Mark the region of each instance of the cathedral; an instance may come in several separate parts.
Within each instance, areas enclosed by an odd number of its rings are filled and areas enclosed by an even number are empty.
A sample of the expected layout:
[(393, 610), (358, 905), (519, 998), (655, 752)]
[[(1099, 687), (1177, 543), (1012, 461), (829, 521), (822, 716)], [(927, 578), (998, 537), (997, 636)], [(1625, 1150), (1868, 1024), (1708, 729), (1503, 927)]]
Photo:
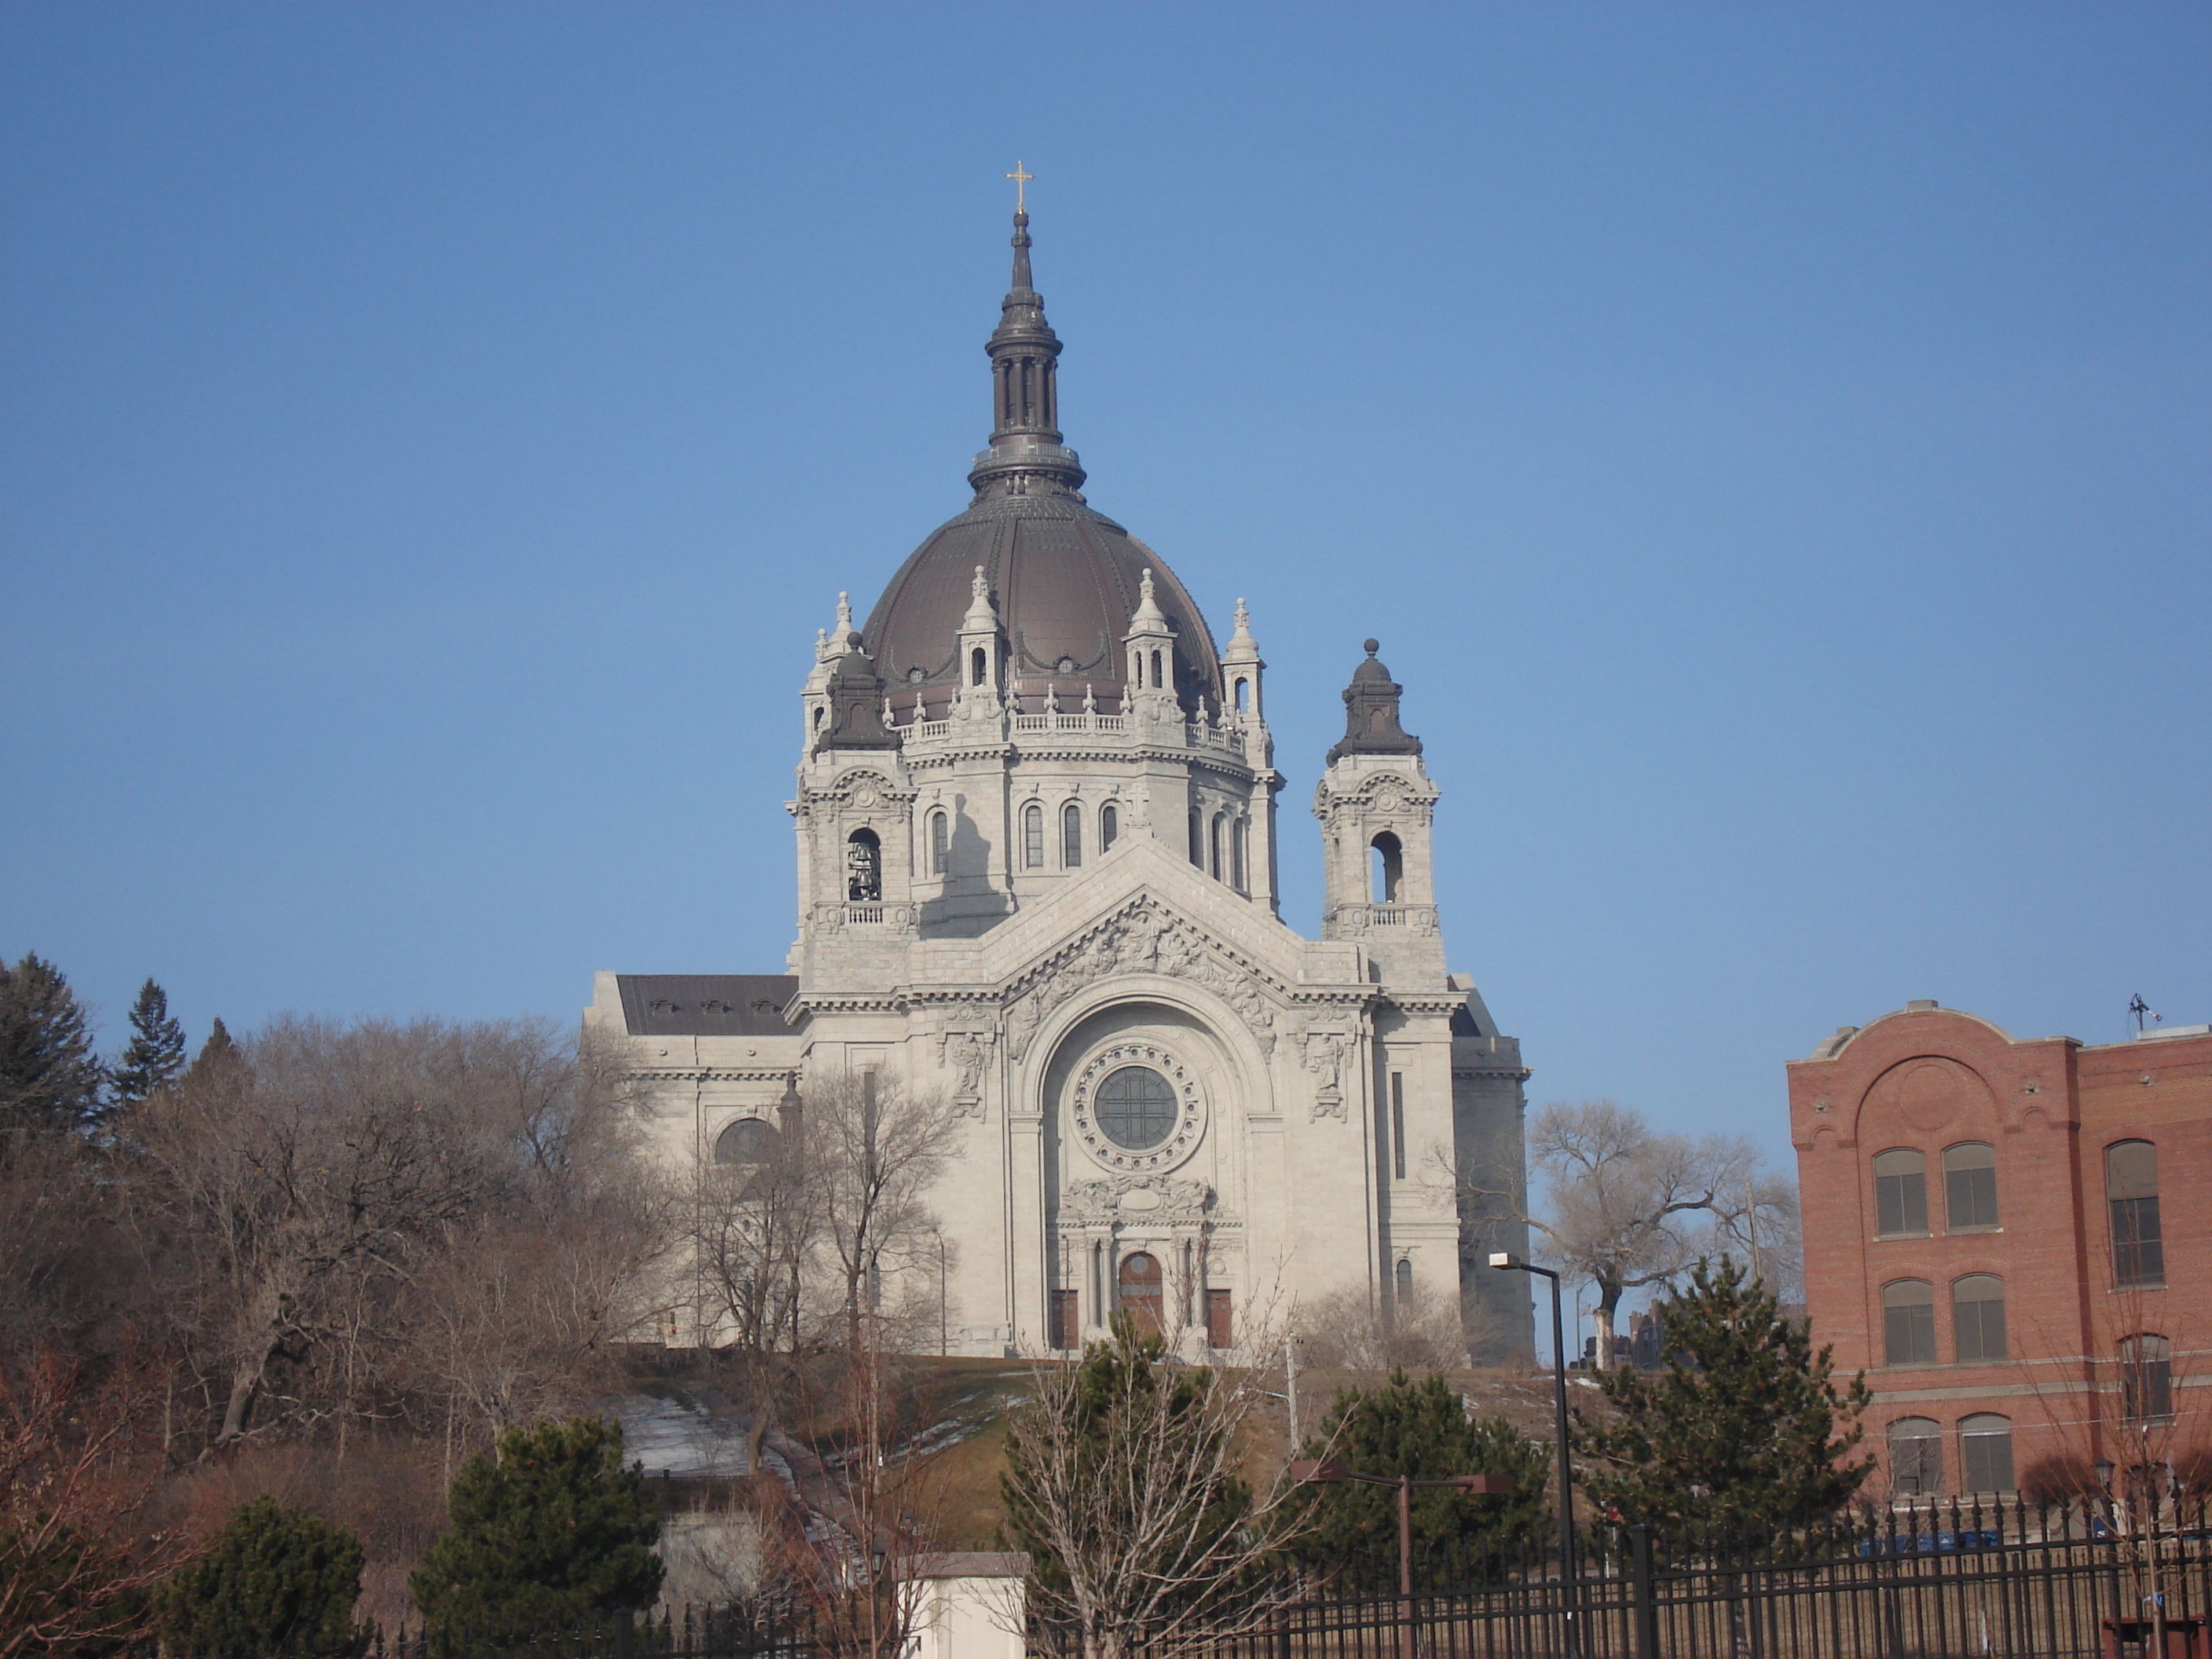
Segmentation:
[[(1526, 1279), (1483, 1265), (1491, 1249), (1527, 1250), (1526, 1226), (1512, 1218), (1522, 1168), (1523, 1071), (1516, 1039), (1500, 1035), (1470, 977), (1448, 971), (1433, 885), (1432, 824), (1440, 796), (1372, 638), (1343, 693), (1347, 720), (1315, 791), (1325, 880), (1320, 939), (1304, 939), (1279, 917), (1277, 793), (1261, 653), (1241, 599), (1224, 647), (1169, 566), (1081, 493), (1087, 476), (1058, 426), (1056, 337), (1032, 283), (1028, 214), (1016, 211), (1012, 286), (988, 344), (994, 424), (967, 477), (973, 499), (900, 565), (860, 627), (842, 597), (803, 687), (794, 799), (799, 929), (782, 975), (597, 975), (586, 1030), (624, 1046), (669, 1158), (754, 1162), (811, 1083), (874, 1075), (945, 1103), (958, 1139), (931, 1204), (949, 1248), (938, 1257), (945, 1339), (952, 1352), (994, 1356), (1079, 1347), (1123, 1308), (1192, 1358), (1244, 1345), (1251, 1315), (1350, 1296), (1381, 1316), (1419, 1291), (1457, 1296), (1478, 1361), (1533, 1346)], [(1455, 1182), (1465, 1168), (1503, 1173), (1502, 1181)]]

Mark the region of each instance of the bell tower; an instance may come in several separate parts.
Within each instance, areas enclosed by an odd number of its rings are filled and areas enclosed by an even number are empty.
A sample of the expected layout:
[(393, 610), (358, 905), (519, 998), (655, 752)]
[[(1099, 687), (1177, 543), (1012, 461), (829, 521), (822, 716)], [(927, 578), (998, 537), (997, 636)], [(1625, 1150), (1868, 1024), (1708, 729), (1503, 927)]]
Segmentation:
[(1399, 710), (1402, 690), (1376, 656), (1379, 641), (1370, 638), (1343, 698), (1347, 710), (1347, 733), (1328, 751), (1326, 771), (1317, 788), (1315, 811), (1323, 824), (1325, 869), (1323, 939), (1360, 941), (1380, 981), (1442, 988), (1446, 972), (1435, 900), (1431, 854), (1433, 808), (1440, 794), (1425, 771), (1419, 739), (1403, 730)]

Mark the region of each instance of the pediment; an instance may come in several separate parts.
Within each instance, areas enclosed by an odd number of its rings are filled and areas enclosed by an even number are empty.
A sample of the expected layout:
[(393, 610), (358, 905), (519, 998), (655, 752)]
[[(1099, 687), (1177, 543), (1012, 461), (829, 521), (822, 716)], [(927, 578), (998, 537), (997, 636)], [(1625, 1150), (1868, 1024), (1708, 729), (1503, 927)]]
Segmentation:
[(1203, 988), (1232, 1008), (1265, 1048), (1272, 1049), (1280, 1012), (1287, 1009), (1307, 943), (1271, 917), (1255, 917), (1246, 904), (1199, 873), (1141, 842), (1102, 865), (1093, 878), (1070, 886), (993, 935), (986, 949), (985, 975), (1000, 986), (1014, 1057), (1019, 1060), (1054, 1011), (1103, 980), (1157, 975)]

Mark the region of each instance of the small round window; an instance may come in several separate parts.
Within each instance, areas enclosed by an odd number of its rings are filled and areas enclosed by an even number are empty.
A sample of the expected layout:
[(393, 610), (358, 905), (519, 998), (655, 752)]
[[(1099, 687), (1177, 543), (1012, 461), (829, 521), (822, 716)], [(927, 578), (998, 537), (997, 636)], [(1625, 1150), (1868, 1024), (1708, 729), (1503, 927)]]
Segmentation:
[(1098, 1087), (1095, 1097), (1095, 1118), (1099, 1127), (1113, 1143), (1126, 1150), (1140, 1151), (1161, 1145), (1173, 1131), (1179, 1115), (1175, 1092), (1164, 1077), (1148, 1067), (1130, 1065), (1111, 1073)]

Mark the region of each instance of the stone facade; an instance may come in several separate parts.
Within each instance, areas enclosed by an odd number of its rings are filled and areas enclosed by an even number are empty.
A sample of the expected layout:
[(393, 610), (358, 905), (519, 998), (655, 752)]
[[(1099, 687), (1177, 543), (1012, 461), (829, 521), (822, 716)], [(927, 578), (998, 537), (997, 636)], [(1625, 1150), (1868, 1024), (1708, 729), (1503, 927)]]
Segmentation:
[(695, 979), (600, 974), (587, 1024), (631, 1045), (670, 1156), (708, 1159), (732, 1125), (778, 1115), (812, 1080), (872, 1072), (950, 1103), (962, 1141), (933, 1204), (949, 1238), (945, 1320), (955, 1352), (998, 1355), (1095, 1337), (1125, 1294), (1150, 1295), (1182, 1349), (1238, 1345), (1248, 1312), (1352, 1290), (1382, 1310), (1407, 1285), (1456, 1289), (1483, 1358), (1532, 1346), (1525, 1285), (1479, 1265), (1492, 1249), (1527, 1249), (1524, 1227), (1456, 1194), (1454, 1169), (1522, 1169), (1522, 1070), (1516, 1040), (1499, 1034), (1470, 980), (1448, 973), (1431, 873), (1438, 796), (1372, 641), (1346, 694), (1347, 726), (1316, 793), (1327, 860), (1324, 937), (1304, 939), (1278, 917), (1277, 770), (1263, 707), (1263, 664), (1242, 600), (1224, 650), (1163, 562), (1076, 492), (1084, 473), (1058, 434), (1054, 337), (1029, 281), (1026, 219), (1018, 220), (1016, 281), (994, 339), (995, 429), (970, 476), (976, 499), (902, 566), (863, 631), (842, 598), (801, 692), (801, 757), (790, 810), (797, 835), (798, 933), (783, 975)]

